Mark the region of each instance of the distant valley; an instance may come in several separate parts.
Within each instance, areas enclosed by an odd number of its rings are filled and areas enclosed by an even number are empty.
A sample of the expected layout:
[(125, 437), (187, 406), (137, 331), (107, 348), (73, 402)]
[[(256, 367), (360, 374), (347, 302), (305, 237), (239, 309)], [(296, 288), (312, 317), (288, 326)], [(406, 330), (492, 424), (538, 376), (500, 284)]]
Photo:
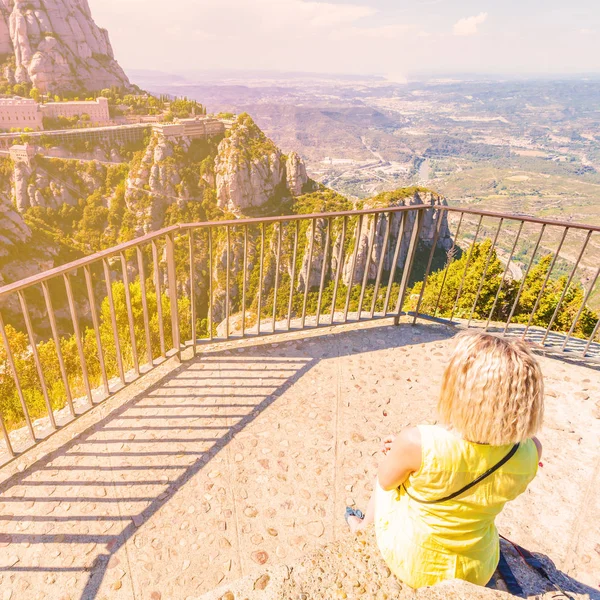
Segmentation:
[(186, 78), (151, 72), (132, 72), (132, 76), (143, 87), (155, 92), (189, 96), (206, 104), (213, 111), (249, 112), (260, 126), (284, 151), (296, 150), (306, 161), (312, 177), (344, 194), (360, 198), (408, 184), (427, 184), (457, 203), (475, 204), (481, 207), (559, 217), (565, 215), (600, 223), (600, 212), (596, 203), (600, 182), (600, 79), (494, 81), (490, 80), (456, 81), (451, 80), (398, 84), (373, 77), (256, 74), (249, 77), (230, 73), (200, 74)]
[[(186, 77), (140, 71), (131, 75), (145, 88), (160, 93), (189, 96), (205, 102), (211, 111), (250, 112), (258, 124), (284, 151), (295, 149), (304, 159), (311, 178), (351, 198), (360, 199), (404, 186), (423, 185), (446, 197), (450, 205), (600, 225), (600, 77), (555, 80), (529, 79), (502, 80), (486, 78), (433, 80), (398, 84), (375, 77), (326, 76), (306, 74), (274, 74), (200, 73)], [(600, 259), (600, 248), (593, 239), (583, 263), (582, 281), (589, 281)], [(583, 239), (574, 232), (568, 235), (562, 249), (569, 263), (575, 260)], [(525, 228), (516, 254), (526, 255), (538, 234), (539, 226)], [(499, 252), (508, 257), (517, 226), (508, 219), (504, 224), (512, 236), (501, 236)], [(554, 252), (560, 242), (558, 232), (545, 236), (540, 246), (544, 252)], [(477, 218), (466, 218), (466, 226), (471, 238), (477, 226)], [(484, 218), (483, 234), (492, 238), (495, 228)], [(594, 306), (600, 302), (593, 294)]]

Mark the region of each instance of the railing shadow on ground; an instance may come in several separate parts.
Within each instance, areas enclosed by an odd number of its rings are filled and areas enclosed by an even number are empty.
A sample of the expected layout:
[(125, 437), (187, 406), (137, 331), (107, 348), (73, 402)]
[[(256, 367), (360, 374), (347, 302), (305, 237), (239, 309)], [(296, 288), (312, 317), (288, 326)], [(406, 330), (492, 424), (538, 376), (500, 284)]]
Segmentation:
[[(525, 325), (513, 324), (508, 329), (506, 334), (509, 339), (519, 339), (526, 333), (525, 340), (537, 353), (546, 354), (554, 359), (570, 364), (584, 366), (593, 370), (600, 371), (600, 344), (596, 343), (590, 344), (586, 357), (582, 355), (588, 340), (571, 337), (567, 341), (566, 333), (551, 331), (545, 338), (545, 329), (537, 327), (530, 327), (526, 332)], [(503, 334), (503, 327), (492, 326), (487, 329), (489, 333), (499, 335)], [(565, 350), (561, 350), (566, 339)], [(472, 324), (472, 328), (477, 326)]]
[[(588, 344), (588, 340), (574, 337), (567, 338), (566, 334), (562, 332), (550, 331), (546, 336), (546, 330), (540, 327), (532, 326), (527, 329), (524, 324), (511, 324), (504, 334), (505, 324), (492, 323), (484, 330), (489, 333), (514, 340), (522, 338), (525, 333), (524, 341), (529, 344), (536, 353), (549, 356), (553, 359), (569, 364), (586, 367), (593, 370), (600, 371), (600, 343), (596, 342), (590, 343), (585, 358), (583, 352)], [(484, 321), (472, 321), (468, 327), (465, 319), (455, 319), (451, 322), (443, 318), (432, 317), (428, 315), (419, 314), (417, 319), (427, 322), (431, 322), (455, 328), (457, 332), (467, 329), (474, 331), (480, 331), (484, 329), (486, 324)], [(410, 312), (408, 317), (414, 317), (416, 313)]]
[[(261, 343), (245, 347), (253, 350), (254, 356), (232, 354), (230, 349), (212, 351), (181, 365), (177, 370), (115, 410), (93, 426), (54, 452), (35, 463), (25, 471), (14, 475), (0, 486), (0, 507), (11, 505), (8, 515), (0, 513), (0, 523), (26, 523), (34, 530), (0, 534), (0, 542), (26, 545), (61, 544), (87, 545), (103, 544), (92, 563), (58, 567), (19, 563), (0, 568), (0, 573), (18, 574), (90, 572), (80, 600), (91, 600), (97, 597), (111, 559), (143, 524), (170, 502), (183, 487), (200, 472), (243, 430), (323, 359), (365, 353), (413, 344), (416, 340), (398, 329), (383, 325), (359, 332), (332, 331), (298, 340), (302, 347), (299, 357), (262, 357)], [(223, 369), (219, 362), (233, 362), (233, 372), (247, 369), (247, 379), (236, 376), (235, 388), (217, 383)], [(454, 335), (450, 328), (427, 326), (428, 341), (443, 340)], [(72, 504), (100, 514), (52, 514), (61, 503)], [(20, 506), (40, 504), (49, 506), (42, 515), (12, 514)], [(132, 472), (137, 479), (118, 480), (115, 473), (109, 481), (104, 474), (115, 472)], [(117, 509), (123, 502), (135, 507), (131, 514), (123, 515)], [(76, 523), (64, 531), (53, 531), (59, 523)], [(382, 330), (397, 331), (398, 335), (377, 336)], [(151, 433), (152, 437), (136, 438), (137, 432)], [(117, 531), (109, 531), (119, 521), (125, 525)], [(59, 478), (62, 472), (84, 477)], [(127, 497), (128, 486), (141, 489)], [(185, 421), (180, 425), (169, 425), (169, 419)], [(56, 486), (65, 489), (61, 495), (54, 496)], [(101, 450), (117, 444), (117, 452)], [(260, 370), (259, 377), (253, 377), (253, 367)], [(219, 405), (219, 399), (236, 399)], [(114, 489), (115, 497), (105, 492), (110, 488)], [(205, 421), (202, 425), (189, 425), (199, 420)], [(180, 384), (190, 379), (190, 387)], [(29, 494), (31, 487), (40, 493)], [(150, 473), (152, 478), (139, 478)], [(205, 381), (205, 388), (197, 387)]]

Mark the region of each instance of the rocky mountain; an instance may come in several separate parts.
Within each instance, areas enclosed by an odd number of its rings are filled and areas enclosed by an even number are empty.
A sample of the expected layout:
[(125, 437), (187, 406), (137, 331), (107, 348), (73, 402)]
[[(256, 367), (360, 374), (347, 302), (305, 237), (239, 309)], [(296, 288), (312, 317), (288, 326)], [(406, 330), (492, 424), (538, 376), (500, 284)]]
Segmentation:
[(235, 214), (251, 208), (260, 208), (269, 202), (285, 196), (298, 196), (312, 188), (303, 162), (295, 152), (286, 157), (265, 135), (248, 115), (241, 115), (228, 137), (219, 145), (219, 152), (215, 162), (217, 197), (219, 207)]
[[(181, 205), (190, 199), (190, 188), (182, 178), (182, 170), (185, 165), (185, 157), (190, 148), (191, 143), (188, 138), (180, 138), (176, 141), (165, 139), (162, 135), (155, 134), (150, 141), (143, 154), (140, 161), (132, 166), (127, 182), (126, 200), (128, 208), (132, 211), (141, 230), (145, 232), (159, 228), (163, 222), (166, 210), (170, 205), (175, 204)], [(179, 158), (174, 157), (176, 151)], [(196, 177), (201, 177), (199, 172)]]
[[(358, 234), (358, 248), (353, 283), (357, 283), (363, 280), (365, 269), (369, 270), (368, 279), (374, 279), (377, 275), (377, 271), (383, 249), (383, 243), (385, 236), (386, 221), (380, 217), (376, 222), (374, 218), (363, 219), (362, 226)], [(381, 207), (427, 205), (434, 209), (438, 206), (448, 204), (444, 198), (430, 191), (409, 188), (393, 192), (383, 193), (365, 202), (364, 208), (377, 208)], [(396, 213), (389, 226), (389, 235), (392, 242), (388, 246), (384, 261), (384, 271), (388, 272), (392, 265), (396, 241), (402, 227), (402, 235), (397, 264), (398, 268), (403, 268), (407, 256), (410, 239), (416, 217), (413, 213), (407, 213), (402, 223), (400, 215)], [(452, 246), (452, 238), (448, 225), (447, 212), (431, 210), (425, 211), (419, 241), (430, 248), (434, 240), (438, 218), (442, 219), (437, 245), (440, 249), (447, 250)], [(352, 262), (349, 256), (344, 265), (343, 275), (344, 281), (347, 285), (352, 277)], [(372, 250), (369, 257), (369, 244), (373, 236)]]
[(9, 198), (5, 195), (0, 193), (0, 221), (2, 224), (0, 231), (0, 257), (7, 254), (9, 249), (16, 244), (27, 242), (31, 236), (31, 231), (24, 221), (21, 215), (15, 209)]
[(0, 0), (0, 55), (5, 56), (3, 77), (10, 83), (28, 83), (43, 91), (61, 92), (82, 90), (94, 91), (115, 86), (122, 88), (130, 87), (129, 80), (115, 59), (107, 31), (97, 26), (93, 20), (87, 0)]
[[(386, 215), (364, 217), (359, 231), (356, 226), (347, 234), (358, 246), (355, 262), (353, 258), (353, 252), (346, 252), (343, 258), (342, 279), (344, 285), (357, 284), (363, 281), (366, 268), (368, 270), (367, 280), (376, 279), (386, 236), (385, 231), (389, 226), (387, 250), (383, 260), (383, 271), (387, 273), (392, 268), (397, 239), (401, 236), (396, 266), (401, 269), (405, 263), (411, 236), (416, 216), (412, 213), (405, 213), (404, 217), (397, 213), (391, 219), (388, 226)], [(341, 231), (336, 231), (328, 249), (325, 244), (327, 224), (326, 219), (316, 219), (309, 285), (309, 289), (319, 285), (323, 262), (326, 255), (330, 257), (326, 276), (329, 280), (335, 275), (341, 242)], [(428, 190), (417, 188), (406, 188), (391, 192), (386, 192), (364, 202), (363, 209), (387, 207), (426, 205), (434, 209), (439, 206), (448, 204), (444, 198)], [(436, 246), (442, 251), (448, 250), (452, 245), (452, 239), (447, 220), (447, 213), (434, 210), (425, 211), (419, 239), (421, 246), (430, 248), (434, 240), (438, 219), (442, 219)], [(303, 291), (308, 277), (308, 256), (305, 254), (296, 285), (298, 290)], [(306, 233), (306, 245), (310, 244), (312, 232), (309, 228)], [(346, 210), (350, 207), (339, 205), (335, 210)], [(368, 248), (373, 240), (370, 255)]]
[(192, 140), (186, 137), (166, 138), (158, 132), (154, 134), (140, 159), (133, 162), (127, 182), (126, 200), (128, 208), (134, 213), (141, 230), (146, 232), (160, 227), (170, 206), (176, 205), (183, 209), (188, 203), (203, 202), (207, 197), (222, 212), (241, 217), (269, 206), (276, 206), (285, 199), (290, 200), (315, 187), (314, 183), (308, 178), (304, 161), (295, 153), (286, 156), (265, 136), (248, 115), (241, 115), (226, 138), (208, 141)]
[(81, 168), (81, 164), (77, 161), (64, 161), (37, 156), (31, 163), (19, 162), (14, 164), (12, 180), (13, 185), (12, 194), (17, 210), (22, 213), (31, 207), (48, 208), (58, 210), (64, 205), (76, 205), (80, 197), (87, 197), (101, 184), (106, 174), (106, 168), (98, 163), (88, 163), (87, 168)]

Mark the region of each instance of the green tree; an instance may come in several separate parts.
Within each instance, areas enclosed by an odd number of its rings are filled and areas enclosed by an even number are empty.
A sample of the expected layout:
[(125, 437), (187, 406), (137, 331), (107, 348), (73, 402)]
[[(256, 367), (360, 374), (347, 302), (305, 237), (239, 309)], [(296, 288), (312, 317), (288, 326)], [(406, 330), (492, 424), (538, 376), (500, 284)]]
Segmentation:
[[(497, 256), (496, 251), (491, 249), (491, 240), (486, 240), (470, 247), (455, 261), (450, 256), (445, 268), (431, 274), (428, 279), (420, 308), (420, 313), (433, 315), (439, 297), (438, 316), (450, 317), (454, 309), (454, 316), (458, 318), (469, 318), (477, 297), (473, 318), (478, 319), (487, 319), (499, 287), (504, 268)], [(415, 310), (423, 282), (418, 282), (408, 291), (404, 310)], [(504, 304), (508, 294), (504, 289), (499, 299), (496, 315)], [(485, 278), (480, 286), (485, 271)]]

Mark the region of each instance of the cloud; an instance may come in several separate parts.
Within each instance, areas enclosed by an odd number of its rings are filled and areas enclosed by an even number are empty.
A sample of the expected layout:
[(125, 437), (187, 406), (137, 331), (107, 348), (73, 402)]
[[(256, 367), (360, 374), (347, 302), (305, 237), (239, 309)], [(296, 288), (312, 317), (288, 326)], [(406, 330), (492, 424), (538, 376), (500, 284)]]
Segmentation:
[(453, 28), (454, 35), (459, 36), (470, 36), (478, 34), (478, 26), (485, 22), (488, 16), (488, 13), (483, 12), (479, 14), (467, 18), (463, 18), (456, 22)]

